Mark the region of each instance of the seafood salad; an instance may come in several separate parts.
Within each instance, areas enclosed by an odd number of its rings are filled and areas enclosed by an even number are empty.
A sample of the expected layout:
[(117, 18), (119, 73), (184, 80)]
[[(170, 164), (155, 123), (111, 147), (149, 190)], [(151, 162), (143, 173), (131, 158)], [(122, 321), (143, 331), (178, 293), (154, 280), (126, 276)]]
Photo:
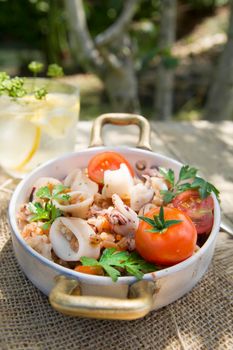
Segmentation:
[(17, 215), (18, 224), (22, 236), (28, 245), (46, 258), (56, 263), (79, 272), (96, 275), (110, 276), (114, 282), (121, 276), (134, 276), (138, 279), (142, 278), (144, 274), (176, 264), (192, 256), (206, 240), (212, 228), (214, 212), (214, 204), (211, 192), (215, 193), (218, 198), (219, 192), (214, 186), (197, 175), (197, 169), (184, 164), (177, 178), (172, 169), (159, 168), (155, 165), (149, 168), (144, 160), (139, 160), (133, 165), (119, 153), (111, 152), (102, 152), (92, 157), (85, 169), (73, 169), (63, 180), (51, 177), (43, 177), (36, 179), (27, 202), (22, 204)]

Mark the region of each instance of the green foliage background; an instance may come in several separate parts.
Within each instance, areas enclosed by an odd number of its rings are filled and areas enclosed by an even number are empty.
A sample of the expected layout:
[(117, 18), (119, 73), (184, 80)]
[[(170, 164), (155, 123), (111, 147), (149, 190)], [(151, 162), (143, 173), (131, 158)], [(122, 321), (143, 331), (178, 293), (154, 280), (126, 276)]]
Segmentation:
[[(64, 9), (64, 2), (60, 0), (0, 0), (0, 47), (9, 47), (38, 49), (42, 52), (45, 60), (48, 63), (54, 62), (61, 63), (67, 55), (71, 55), (68, 40), (66, 15)], [(139, 53), (136, 61), (138, 69), (144, 68), (157, 51), (155, 47), (158, 30), (160, 0), (144, 0), (141, 3), (130, 32), (134, 38), (135, 51)], [(85, 7), (89, 29), (94, 36), (103, 31), (114, 22), (121, 11), (124, 0), (84, 0)], [(201, 11), (210, 10), (216, 7), (227, 3), (229, 0), (179, 0), (179, 3)]]

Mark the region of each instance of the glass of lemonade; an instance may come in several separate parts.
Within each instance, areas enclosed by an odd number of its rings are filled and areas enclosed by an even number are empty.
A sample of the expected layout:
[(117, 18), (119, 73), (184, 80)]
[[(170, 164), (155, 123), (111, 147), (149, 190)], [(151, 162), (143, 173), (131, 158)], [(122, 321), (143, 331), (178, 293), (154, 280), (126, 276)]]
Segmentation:
[[(28, 92), (24, 97), (18, 98), (14, 98), (3, 95), (0, 96), (0, 165), (12, 176), (21, 178), (27, 173), (45, 161), (70, 151), (74, 150), (76, 138), (76, 127), (79, 116), (80, 103), (79, 94), (79, 89), (74, 86), (52, 79), (27, 78), (24, 86)], [(34, 89), (46, 88), (48, 94), (42, 99), (36, 99), (33, 93)]]

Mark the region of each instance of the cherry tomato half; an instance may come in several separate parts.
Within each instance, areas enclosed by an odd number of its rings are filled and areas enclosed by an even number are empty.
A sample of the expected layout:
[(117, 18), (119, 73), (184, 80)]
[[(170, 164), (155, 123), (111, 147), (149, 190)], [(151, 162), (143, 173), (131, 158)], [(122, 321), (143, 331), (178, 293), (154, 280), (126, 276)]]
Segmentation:
[[(172, 208), (164, 207), (164, 216), (165, 220), (180, 220), (182, 221), (169, 227), (162, 233), (147, 232), (152, 229), (151, 225), (143, 221), (140, 222), (135, 238), (136, 245), (136, 249), (139, 253), (146, 261), (162, 265), (173, 265), (186, 259), (194, 253), (197, 239), (197, 232), (195, 226), (189, 217), (178, 209)], [(145, 216), (146, 217), (152, 219), (154, 215), (158, 215), (160, 208), (156, 208), (149, 211)]]
[(213, 199), (210, 195), (204, 199), (201, 199), (198, 190), (187, 190), (174, 198), (172, 202), (173, 206), (177, 208), (187, 214), (195, 224), (198, 234), (208, 233), (211, 231), (213, 224), (213, 214), (214, 204)]
[(89, 162), (88, 167), (88, 174), (91, 180), (92, 180), (99, 184), (103, 184), (104, 175), (104, 171), (107, 170), (116, 170), (120, 168), (120, 164), (125, 164), (128, 168), (132, 176), (134, 176), (134, 172), (131, 166), (127, 160), (121, 155), (117, 153), (113, 152), (104, 152), (94, 156)]

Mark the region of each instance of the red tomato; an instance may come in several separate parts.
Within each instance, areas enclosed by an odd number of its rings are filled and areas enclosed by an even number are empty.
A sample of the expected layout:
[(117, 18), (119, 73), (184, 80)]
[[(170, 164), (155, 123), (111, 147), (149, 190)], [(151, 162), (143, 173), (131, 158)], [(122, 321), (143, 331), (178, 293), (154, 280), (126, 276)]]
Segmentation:
[(89, 162), (88, 167), (88, 174), (91, 180), (92, 180), (99, 184), (103, 184), (104, 175), (104, 171), (107, 170), (116, 170), (120, 168), (120, 164), (125, 164), (128, 168), (132, 176), (134, 176), (134, 172), (131, 166), (127, 160), (121, 155), (117, 153), (113, 152), (105, 152), (98, 154), (92, 158)]
[(191, 219), (194, 223), (196, 227), (198, 234), (208, 233), (211, 231), (213, 224), (213, 214), (214, 204), (213, 200), (211, 196), (206, 197), (205, 199), (201, 199), (198, 190), (187, 190), (174, 198), (172, 203), (174, 207), (186, 213)]
[[(181, 220), (182, 222), (173, 225), (167, 228), (165, 232), (161, 233), (153, 233), (147, 231), (152, 229), (151, 225), (143, 221), (140, 222), (135, 238), (136, 248), (139, 253), (146, 261), (162, 265), (173, 265), (186, 259), (194, 253), (197, 239), (197, 234), (195, 226), (189, 217), (185, 214), (177, 209), (173, 208), (164, 207), (164, 216), (165, 220)], [(160, 208), (156, 208), (149, 211), (145, 216), (152, 219), (154, 215), (158, 215)]]

